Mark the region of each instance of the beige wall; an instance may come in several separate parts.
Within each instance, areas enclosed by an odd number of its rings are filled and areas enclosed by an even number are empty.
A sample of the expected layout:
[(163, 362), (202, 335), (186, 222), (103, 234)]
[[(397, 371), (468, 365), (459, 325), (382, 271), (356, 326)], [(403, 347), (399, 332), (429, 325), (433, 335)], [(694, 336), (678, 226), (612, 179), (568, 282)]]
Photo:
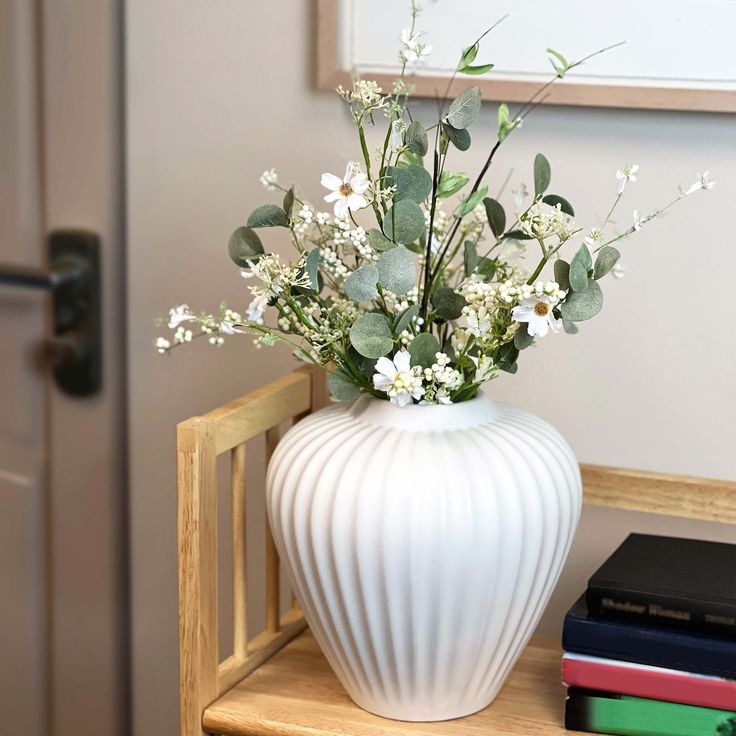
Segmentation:
[[(310, 3), (279, 0), (263, 3), (227, 0), (193, 2), (130, 0), (126, 3), (130, 430), (135, 735), (171, 734), (176, 720), (176, 624), (174, 423), (249, 390), (292, 367), (286, 350), (254, 351), (249, 339), (234, 340), (218, 351), (200, 343), (165, 360), (153, 354), (154, 317), (182, 300), (197, 308), (214, 308), (223, 297), (238, 306), (246, 299), (242, 281), (224, 253), (227, 237), (255, 206), (269, 200), (257, 181), (261, 171), (274, 165), (284, 181), (298, 182), (306, 196), (318, 200), (322, 171), (340, 171), (346, 160), (357, 155), (357, 142), (346, 111), (335, 95), (313, 90), (314, 21)], [(736, 192), (733, 119), (717, 115), (550, 108), (539, 110), (500, 152), (491, 189), (512, 166), (528, 180), (533, 154), (543, 150), (553, 166), (553, 190), (570, 198), (578, 210), (592, 218), (602, 215), (615, 187), (613, 172), (625, 162), (639, 163), (642, 173), (622, 214), (628, 218), (635, 202), (645, 210), (668, 199), (678, 182), (689, 185), (696, 171), (709, 168), (719, 184), (707, 195), (693, 199), (625, 247), (626, 279), (607, 283), (605, 311), (575, 338), (550, 337), (525, 357), (519, 375), (492, 383), (490, 394), (526, 406), (550, 420), (567, 436), (582, 461), (736, 478), (732, 446), (736, 416), (733, 381), (736, 351), (730, 330), (731, 276), (736, 266), (733, 236), (716, 236), (717, 227), (727, 227)], [(562, 611), (581, 589), (585, 576), (631, 528), (727, 538), (734, 535), (722, 527), (605, 511), (587, 512), (568, 570), (542, 628), (556, 633)], [(473, 130), (474, 149), (457, 166), (472, 173), (493, 138), (495, 106), (487, 104)], [(286, 252), (283, 233), (266, 233), (269, 247)], [(434, 103), (422, 103), (417, 117), (431, 119)]]

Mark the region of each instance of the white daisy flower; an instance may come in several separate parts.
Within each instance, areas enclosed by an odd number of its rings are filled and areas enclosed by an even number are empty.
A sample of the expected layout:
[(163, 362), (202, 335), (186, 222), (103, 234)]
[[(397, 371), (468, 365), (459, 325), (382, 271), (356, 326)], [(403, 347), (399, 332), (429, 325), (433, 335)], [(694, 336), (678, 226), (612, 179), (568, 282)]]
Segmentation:
[(562, 321), (554, 317), (553, 308), (558, 301), (549, 296), (542, 294), (523, 299), (520, 304), (512, 309), (512, 318), (519, 323), (527, 323), (528, 334), (533, 337), (537, 336), (542, 337), (546, 336), (550, 328), (556, 333), (562, 327)]
[(684, 194), (688, 195), (701, 189), (708, 190), (712, 189), (716, 182), (709, 178), (709, 172), (707, 171), (699, 175), (696, 181)]
[(423, 372), (420, 366), (411, 367), (410, 363), (411, 359), (409, 352), (403, 350), (396, 353), (393, 360), (386, 357), (379, 358), (376, 364), (376, 372), (373, 377), (373, 384), (375, 389), (387, 393), (391, 402), (399, 406), (405, 406), (412, 403), (412, 399), (419, 401), (426, 391), (422, 386)]
[(410, 29), (404, 28), (401, 33), (401, 40), (402, 48), (400, 51), (400, 57), (403, 62), (408, 64), (419, 61), (422, 58), (430, 54), (433, 46), (425, 44), (421, 41), (422, 32), (416, 32), (412, 34)]
[(345, 217), (349, 211), (362, 209), (368, 205), (368, 199), (364, 196), (369, 188), (369, 181), (366, 175), (361, 172), (357, 164), (349, 162), (343, 180), (331, 173), (324, 173), (321, 178), (321, 185), (330, 190), (330, 194), (325, 196), (324, 200), (328, 202), (334, 202), (334, 213), (336, 217)]
[(182, 304), (169, 310), (169, 320), (168, 327), (171, 329), (175, 329), (183, 322), (191, 321), (195, 320), (195, 316), (191, 312), (190, 307), (186, 304)]
[(619, 182), (618, 193), (622, 194), (628, 181), (637, 181), (636, 173), (639, 169), (638, 165), (635, 164), (631, 165), (626, 165), (623, 169), (619, 169), (616, 173), (616, 177)]

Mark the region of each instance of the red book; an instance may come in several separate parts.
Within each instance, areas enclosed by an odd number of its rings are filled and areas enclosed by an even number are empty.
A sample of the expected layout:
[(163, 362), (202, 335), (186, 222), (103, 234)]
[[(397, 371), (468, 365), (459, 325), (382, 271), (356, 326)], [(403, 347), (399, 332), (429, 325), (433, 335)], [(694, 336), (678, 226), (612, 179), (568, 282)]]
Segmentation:
[(562, 680), (568, 686), (617, 693), (650, 699), (728, 710), (736, 710), (736, 680), (640, 664), (573, 653), (564, 653), (562, 665)]

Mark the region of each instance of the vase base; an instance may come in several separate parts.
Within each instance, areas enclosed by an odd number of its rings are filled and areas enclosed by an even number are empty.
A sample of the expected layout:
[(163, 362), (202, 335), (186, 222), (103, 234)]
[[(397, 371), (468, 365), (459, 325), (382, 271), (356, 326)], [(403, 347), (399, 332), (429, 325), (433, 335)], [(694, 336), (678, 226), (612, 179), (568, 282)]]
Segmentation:
[(485, 709), (495, 700), (497, 693), (494, 693), (491, 697), (487, 697), (482, 700), (460, 706), (449, 707), (441, 709), (437, 708), (436, 704), (429, 704), (425, 707), (417, 706), (403, 706), (399, 704), (392, 704), (388, 703), (382, 704), (362, 700), (351, 696), (354, 703), (363, 710), (385, 719), (403, 722), (428, 723), (454, 720), (470, 716)]

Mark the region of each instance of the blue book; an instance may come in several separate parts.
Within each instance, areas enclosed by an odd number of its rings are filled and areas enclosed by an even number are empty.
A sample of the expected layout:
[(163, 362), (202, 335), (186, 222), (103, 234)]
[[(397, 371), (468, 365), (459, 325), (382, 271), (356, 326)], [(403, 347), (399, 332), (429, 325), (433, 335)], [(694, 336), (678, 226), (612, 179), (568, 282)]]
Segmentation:
[(647, 625), (635, 622), (589, 616), (584, 595), (573, 606), (567, 614), (564, 621), (562, 642), (566, 651), (675, 669), (732, 678), (736, 677), (736, 639), (726, 636), (708, 634), (671, 627)]

